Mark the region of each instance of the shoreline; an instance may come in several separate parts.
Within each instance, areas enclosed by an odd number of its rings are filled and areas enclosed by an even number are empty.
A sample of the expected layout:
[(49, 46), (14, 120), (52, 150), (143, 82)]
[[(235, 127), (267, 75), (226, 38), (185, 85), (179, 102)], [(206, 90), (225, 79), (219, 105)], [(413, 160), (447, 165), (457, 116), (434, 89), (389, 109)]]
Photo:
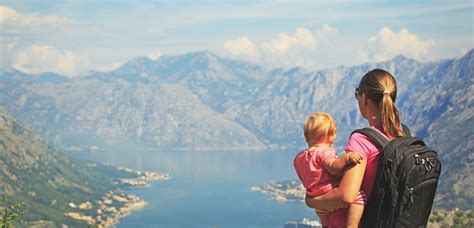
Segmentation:
[(108, 192), (99, 200), (93, 203), (88, 201), (80, 203), (69, 202), (68, 204), (70, 211), (65, 212), (64, 215), (73, 219), (81, 221), (93, 226), (104, 227), (111, 227), (117, 224), (120, 220), (129, 215), (146, 207), (148, 203), (136, 196), (125, 192), (122, 188), (143, 188), (150, 187), (150, 181), (162, 181), (171, 179), (169, 173), (161, 173), (146, 171), (140, 171), (122, 167), (117, 167), (118, 170), (124, 171), (136, 175), (134, 178), (120, 178), (111, 184), (119, 186), (115, 189)]
[[(276, 202), (283, 203), (293, 202), (300, 203), (305, 206), (305, 194), (306, 192), (303, 186), (299, 180), (289, 180), (285, 181), (276, 181), (261, 185), (251, 187), (251, 191), (258, 192), (271, 196)], [(427, 226), (436, 228), (441, 227), (451, 227), (454, 225), (460, 225), (461, 227), (465, 227), (474, 224), (474, 210), (464, 210), (457, 208), (437, 208), (433, 207), (429, 218)], [(298, 227), (296, 226), (302, 223), (296, 222), (287, 222), (288, 227)], [(303, 224), (307, 227), (319, 227), (317, 223), (311, 223), (309, 224)]]
[(257, 192), (261, 192), (261, 193), (270, 195), (276, 201), (281, 203), (286, 202), (300, 202), (304, 203), (306, 191), (300, 181), (296, 180), (289, 180), (287, 181), (282, 181), (270, 182), (270, 183), (257, 186), (252, 186), (251, 191)]
[[(216, 147), (166, 147), (144, 146), (129, 146), (132, 148), (141, 150), (146, 151), (193, 151), (238, 151), (249, 152), (254, 151), (277, 150), (287, 150), (291, 148), (298, 148), (302, 149), (304, 147), (297, 145), (288, 145), (271, 144), (263, 146), (251, 145), (246, 146)], [(114, 151), (118, 149), (116, 147), (104, 146), (78, 145), (80, 146), (69, 146), (62, 149), (68, 153), (94, 152), (107, 151)], [(128, 148), (126, 145), (124, 148)]]

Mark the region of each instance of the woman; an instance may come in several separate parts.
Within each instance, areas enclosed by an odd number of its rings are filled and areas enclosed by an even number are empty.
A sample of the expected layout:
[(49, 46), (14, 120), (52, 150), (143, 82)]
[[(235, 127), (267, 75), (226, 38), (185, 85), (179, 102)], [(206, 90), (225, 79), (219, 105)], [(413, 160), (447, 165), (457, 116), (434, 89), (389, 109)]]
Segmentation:
[[(390, 140), (397, 137), (406, 135), (402, 129), (397, 108), (395, 106), (395, 101), (397, 93), (396, 81), (390, 73), (384, 70), (376, 69), (369, 72), (363, 76), (355, 93), (361, 115), (368, 121), (370, 127), (379, 132)], [(359, 190), (365, 191), (368, 197), (371, 195), (376, 175), (378, 157), (380, 152), (368, 137), (360, 133), (354, 133), (351, 136), (345, 150), (360, 153), (364, 159), (360, 164), (346, 170), (338, 187), (324, 195), (316, 197), (306, 197), (306, 202), (307, 206), (317, 209), (332, 209), (347, 205), (353, 202), (356, 198)], [(347, 210), (339, 210), (331, 214), (329, 221), (329, 227), (346, 227)]]

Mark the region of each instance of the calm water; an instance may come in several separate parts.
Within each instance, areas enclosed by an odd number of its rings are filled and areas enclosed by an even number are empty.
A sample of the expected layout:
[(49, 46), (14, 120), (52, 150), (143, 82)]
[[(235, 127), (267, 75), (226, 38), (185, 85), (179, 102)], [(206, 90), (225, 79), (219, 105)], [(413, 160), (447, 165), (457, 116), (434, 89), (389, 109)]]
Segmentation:
[(305, 217), (316, 219), (313, 211), (298, 203), (278, 203), (271, 199), (269, 195), (250, 191), (251, 186), (263, 184), (273, 181), (295, 179), (296, 175), (292, 166), (292, 161), (295, 152), (281, 151), (249, 151), (245, 152), (221, 151), (160, 151), (150, 150), (128, 151), (103, 151), (74, 153), (69, 155), (77, 158), (128, 167), (136, 169), (171, 173), (171, 180), (152, 182), (152, 186), (148, 188), (130, 190), (129, 192), (138, 196), (148, 202), (147, 207), (123, 219), (117, 226), (122, 227), (282, 227), (285, 222), (299, 220)]

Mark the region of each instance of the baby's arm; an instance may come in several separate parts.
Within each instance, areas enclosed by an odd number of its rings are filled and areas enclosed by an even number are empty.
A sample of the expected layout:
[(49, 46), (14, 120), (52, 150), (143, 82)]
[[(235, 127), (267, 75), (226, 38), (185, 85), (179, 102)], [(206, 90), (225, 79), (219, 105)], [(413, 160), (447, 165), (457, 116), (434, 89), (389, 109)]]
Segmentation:
[(346, 152), (346, 153), (338, 158), (336, 158), (328, 159), (324, 164), (325, 169), (329, 171), (331, 174), (335, 175), (340, 176), (347, 166), (351, 164), (359, 164), (363, 159), (363, 157), (359, 154), (355, 152)]

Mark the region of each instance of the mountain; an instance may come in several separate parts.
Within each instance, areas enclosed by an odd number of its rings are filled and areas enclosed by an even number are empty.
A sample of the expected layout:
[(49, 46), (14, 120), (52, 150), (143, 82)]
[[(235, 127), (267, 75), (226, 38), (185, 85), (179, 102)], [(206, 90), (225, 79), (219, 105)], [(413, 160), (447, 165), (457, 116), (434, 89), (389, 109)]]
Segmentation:
[(116, 146), (120, 145), (145, 146), (173, 149), (222, 149), (303, 148), (305, 143), (302, 134), (302, 126), (305, 118), (315, 111), (325, 111), (334, 116), (338, 129), (337, 148), (342, 149), (351, 131), (367, 124), (361, 117), (353, 93), (362, 75), (374, 68), (386, 69), (396, 77), (399, 89), (397, 101), (402, 121), (410, 127), (413, 133), (427, 141), (429, 145), (439, 152), (444, 166), (440, 188), (440, 205), (467, 207), (472, 204), (474, 192), (469, 190), (474, 182), (471, 176), (473, 143), (471, 129), (473, 118), (473, 67), (474, 51), (470, 50), (463, 58), (423, 63), (401, 56), (382, 62), (312, 71), (297, 67), (288, 69), (270, 69), (250, 63), (222, 58), (208, 52), (195, 52), (182, 55), (164, 56), (154, 61), (145, 57), (135, 58), (114, 71), (102, 73), (97, 72), (81, 78), (38, 82), (30, 79), (37, 77), (12, 70), (2, 73), (0, 84), (0, 103), (17, 118), (49, 139), (67, 146), (82, 145)]
[(11, 85), (17, 85), (23, 83), (61, 83), (66, 82), (71, 80), (68, 77), (54, 73), (50, 72), (43, 73), (36, 75), (34, 75), (26, 74), (9, 67), (9, 68), (2, 69), (0, 77), (0, 81), (3, 83)]
[[(46, 138), (62, 142), (67, 145), (84, 144), (140, 144), (165, 148), (187, 147), (198, 148), (226, 148), (230, 149), (235, 147), (258, 148), (264, 148), (264, 144), (248, 130), (217, 112), (205, 104), (194, 94), (179, 84), (168, 84), (158, 77), (134, 81), (126, 80), (120, 76), (126, 68), (121, 68), (109, 75), (101, 74), (93, 77), (60, 83), (25, 83), (13, 86), (5, 83), (0, 85), (1, 90), (10, 92), (0, 95), (1, 103), (18, 118), (40, 132)], [(134, 60), (129, 64), (136, 64), (141, 61)]]
[[(470, 208), (474, 205), (474, 177), (471, 175), (474, 170), (474, 136), (472, 128), (474, 125), (474, 83), (473, 71), (474, 67), (474, 51), (472, 50), (462, 58), (454, 61), (442, 61), (436, 66), (426, 66), (427, 77), (432, 79), (427, 85), (431, 86), (415, 94), (418, 98), (415, 104), (407, 105), (407, 109), (417, 110), (422, 108), (422, 113), (413, 119), (413, 123), (421, 123), (420, 132), (419, 136), (426, 137), (427, 143), (438, 151), (443, 163), (442, 177), (442, 182), (439, 187), (440, 196), (438, 200), (443, 200), (442, 204), (446, 207), (451, 208), (457, 207)], [(436, 91), (435, 95), (429, 91)], [(425, 77), (424, 81), (428, 81)]]
[[(103, 210), (113, 206), (119, 209), (125, 207), (130, 203), (129, 199), (137, 199), (132, 196), (124, 193), (120, 190), (124, 185), (114, 183), (123, 178), (135, 178), (139, 177), (136, 173), (130, 172), (99, 164), (82, 162), (71, 159), (61, 152), (45, 142), (39, 135), (26, 128), (0, 107), (0, 195), (7, 196), (16, 202), (25, 202), (23, 220), (46, 227), (58, 227), (65, 225), (76, 227), (81, 227), (100, 224), (98, 216), (102, 217), (105, 224), (109, 218), (114, 222), (118, 215), (117, 213)], [(110, 200), (106, 207), (103, 202), (117, 196), (127, 199), (121, 202)], [(79, 218), (78, 214), (87, 219), (75, 219), (71, 217)]]
[(223, 104), (230, 100), (238, 100), (249, 93), (256, 85), (256, 83), (263, 80), (268, 73), (268, 69), (266, 69), (261, 66), (245, 62), (221, 58), (209, 52), (196, 52), (178, 56), (164, 56), (156, 61), (152, 61), (146, 57), (139, 57), (132, 60), (112, 72), (90, 75), (86, 78), (96, 78), (105, 81), (113, 81), (119, 78), (132, 82), (155, 80), (158, 78), (167, 83), (180, 85), (188, 89), (207, 105), (220, 112), (224, 110)]

